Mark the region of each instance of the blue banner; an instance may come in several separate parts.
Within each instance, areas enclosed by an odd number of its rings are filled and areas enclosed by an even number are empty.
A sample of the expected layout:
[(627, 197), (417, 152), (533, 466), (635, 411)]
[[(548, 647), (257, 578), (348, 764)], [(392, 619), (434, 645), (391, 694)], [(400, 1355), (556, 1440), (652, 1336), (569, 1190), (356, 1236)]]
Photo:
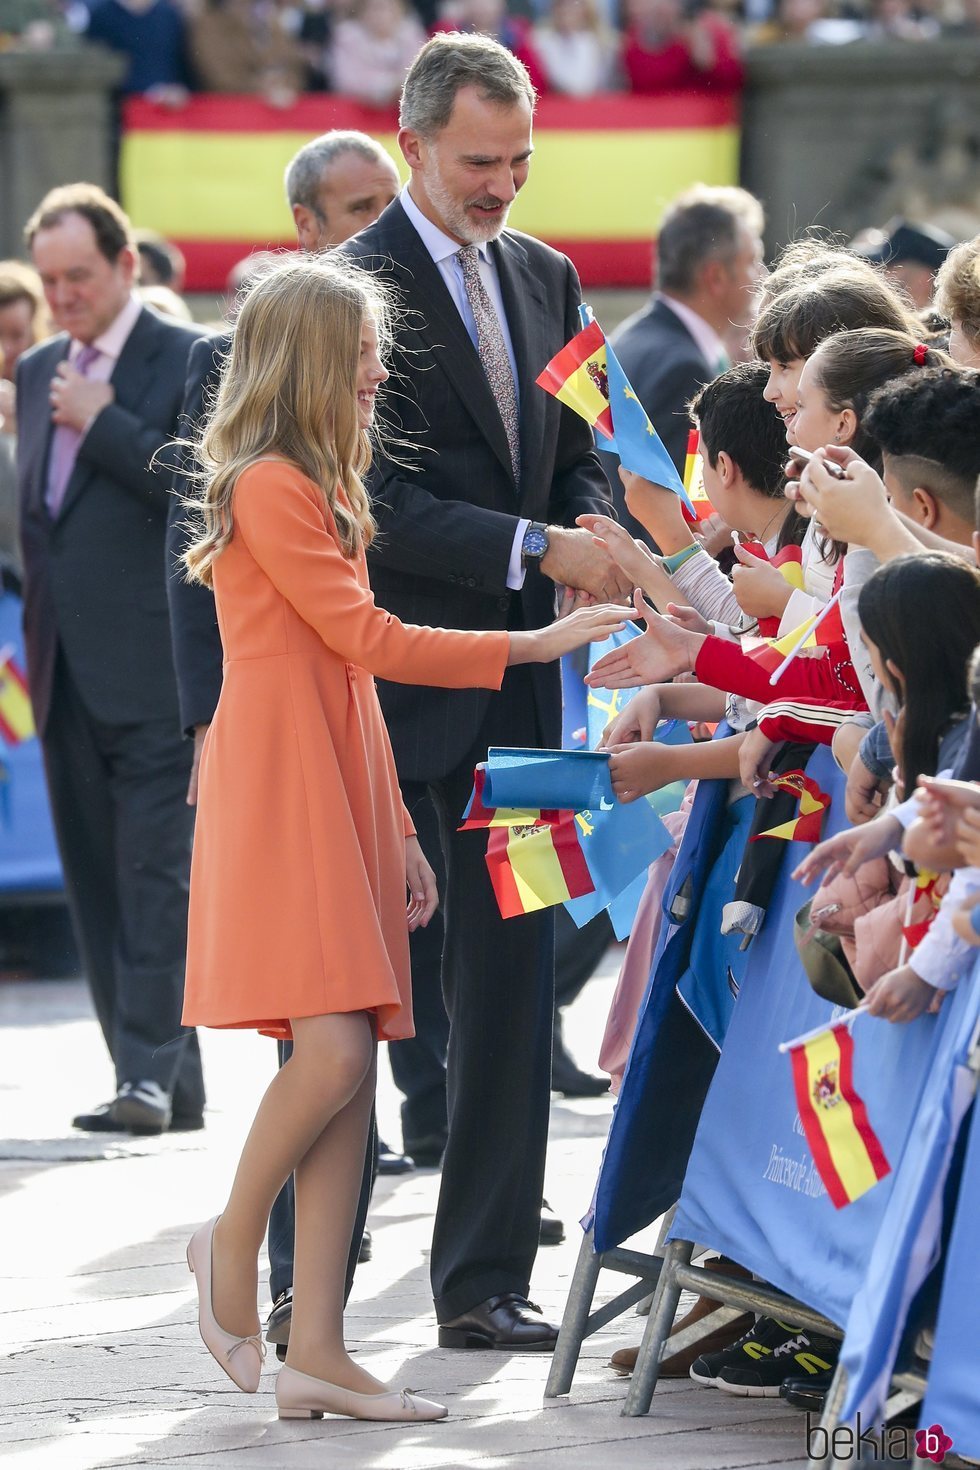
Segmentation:
[[(937, 1018), (922, 1018), (906, 1029), (929, 1028), (932, 1044), (915, 1075), (882, 1071), (881, 1108), (895, 1104), (898, 1093), (912, 1081), (916, 1102), (903, 1152), (889, 1155), (896, 1172), (877, 1234), (849, 1313), (841, 1361), (849, 1375), (842, 1419), (873, 1421), (882, 1411), (911, 1301), (938, 1258), (945, 1184), (958, 1129), (974, 1092), (975, 1079), (965, 1062), (980, 1019), (980, 985), (973, 973), (946, 998)], [(976, 1215), (969, 1222), (976, 1254)], [(970, 1340), (976, 1341), (975, 1321)], [(972, 1387), (976, 1407), (976, 1378)], [(854, 1206), (840, 1212), (846, 1217)], [(976, 1298), (971, 1303), (976, 1318)], [(938, 1374), (934, 1361), (931, 1376)]]
[[(952, 1449), (973, 1459), (980, 1459), (980, 1339), (978, 1335), (977, 1306), (980, 1301), (980, 1252), (977, 1245), (977, 1230), (980, 1219), (980, 1110), (974, 1107), (946, 1262), (926, 1397), (921, 1410), (920, 1425), (927, 1431), (936, 1425), (952, 1442)], [(967, 983), (980, 988), (980, 970)]]
[[(62, 892), (63, 882), (49, 809), (40, 745), (36, 735), (21, 743), (10, 747), (0, 737), (0, 892), (31, 895)], [(21, 624), (22, 601), (11, 592), (0, 594), (0, 648), (11, 646), (20, 669), (26, 668)]]
[[(909, 1134), (919, 1120), (924, 1088), (932, 1067), (946, 1055), (947, 1028), (958, 1019), (955, 1003), (905, 1026), (860, 1015), (854, 1023), (854, 1083), (894, 1172), (844, 1209), (835, 1210), (814, 1165), (797, 1111), (789, 1059), (778, 1051), (779, 1044), (845, 1014), (817, 996), (809, 985), (795, 950), (792, 921), (808, 894), (789, 875), (806, 848), (791, 843), (760, 935), (753, 941), (725, 1045), (705, 1103), (671, 1237), (695, 1240), (726, 1253), (762, 1278), (844, 1326), (866, 1277)], [(847, 825), (842, 798), (843, 779), (828, 750), (820, 748), (806, 770), (833, 798), (825, 833), (828, 837)]]

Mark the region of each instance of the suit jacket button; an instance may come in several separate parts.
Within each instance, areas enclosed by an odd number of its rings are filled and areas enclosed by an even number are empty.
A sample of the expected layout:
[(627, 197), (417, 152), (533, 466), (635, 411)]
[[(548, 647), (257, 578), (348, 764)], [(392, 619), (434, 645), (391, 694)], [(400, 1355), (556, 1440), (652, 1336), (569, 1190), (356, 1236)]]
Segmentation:
[(501, 611), (505, 612), (509, 610), (510, 606), (510, 598), (505, 596), (498, 599), (498, 606)]
[(475, 588), (477, 584), (475, 577), (470, 577), (466, 579), (466, 585), (471, 588)]

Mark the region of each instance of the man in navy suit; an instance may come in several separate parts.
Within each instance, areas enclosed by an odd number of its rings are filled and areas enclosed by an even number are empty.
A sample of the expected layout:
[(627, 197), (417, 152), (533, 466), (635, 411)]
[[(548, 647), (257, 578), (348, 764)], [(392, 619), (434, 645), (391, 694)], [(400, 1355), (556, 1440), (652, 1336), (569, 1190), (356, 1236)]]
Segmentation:
[(30, 686), (71, 912), (89, 986), (116, 1074), (116, 1097), (73, 1121), (82, 1130), (147, 1133), (203, 1127), (204, 1088), (196, 1036), (180, 1026), (192, 822), (185, 798), (191, 756), (181, 736), (168, 616), (163, 553), (172, 468), (159, 457), (177, 432), (188, 355), (198, 331), (145, 309), (133, 293), (136, 253), (128, 220), (118, 205), (93, 185), (77, 184), (51, 191), (27, 224), (26, 238), (59, 334), (22, 357), (17, 367), (18, 471), (24, 563), (25, 638)]
[[(393, 285), (404, 307), (391, 356), (390, 413), (402, 445), (396, 457), (377, 453), (370, 483), (380, 530), (369, 560), (377, 602), (407, 622), (473, 629), (536, 628), (554, 619), (556, 583), (607, 599), (630, 591), (618, 570), (574, 523), (578, 514), (610, 512), (608, 492), (587, 424), (534, 384), (539, 371), (578, 330), (579, 282), (570, 260), (534, 239), (506, 228), (508, 211), (531, 168), (534, 93), (525, 69), (499, 44), (483, 36), (443, 34), (431, 39), (414, 61), (402, 92), (399, 143), (412, 177), (397, 201), (342, 250)], [(383, 684), (379, 688), (407, 807), (429, 798), (436, 802), (447, 869), (443, 987), (451, 1023), (448, 1060), (448, 1137), (430, 1263), (442, 1346), (551, 1350), (558, 1332), (527, 1300), (539, 1233), (549, 1112), (554, 981), (553, 915), (548, 911), (501, 921), (485, 866), (486, 834), (456, 832), (477, 763), (490, 745), (555, 746), (560, 743), (561, 693), (557, 666), (508, 670), (500, 692), (435, 690)]]
[[(656, 289), (646, 305), (617, 328), (610, 338), (625, 372), (679, 472), (683, 474), (690, 423), (687, 406), (698, 390), (730, 365), (731, 337), (752, 323), (755, 295), (763, 276), (762, 209), (758, 201), (743, 189), (698, 185), (677, 198), (665, 211), (657, 242)], [(635, 536), (651, 539), (625, 508), (617, 457), (602, 455), (620, 517)]]

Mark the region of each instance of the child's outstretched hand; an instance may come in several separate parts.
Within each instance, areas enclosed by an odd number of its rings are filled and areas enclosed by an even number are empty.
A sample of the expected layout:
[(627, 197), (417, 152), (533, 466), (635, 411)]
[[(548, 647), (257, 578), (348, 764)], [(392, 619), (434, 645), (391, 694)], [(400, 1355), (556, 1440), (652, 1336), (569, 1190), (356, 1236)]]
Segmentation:
[(637, 616), (645, 622), (646, 630), (643, 635), (603, 656), (594, 666), (585, 681), (589, 687), (602, 689), (631, 688), (646, 684), (663, 683), (692, 668), (703, 641), (703, 635), (690, 633), (654, 611), (645, 601), (641, 592), (636, 591), (634, 600)]
[(896, 817), (887, 813), (859, 827), (848, 829), (816, 845), (793, 872), (793, 879), (808, 885), (823, 875), (827, 881), (841, 873), (852, 875), (864, 864), (902, 846), (903, 827)]
[(739, 749), (739, 770), (742, 783), (750, 793), (758, 797), (771, 798), (776, 794), (770, 780), (772, 755), (783, 742), (770, 739), (757, 727), (746, 733)]
[(609, 768), (613, 791), (621, 803), (628, 804), (665, 785), (678, 777), (674, 767), (675, 751), (670, 747), (649, 742), (610, 746)]
[(598, 749), (610, 749), (614, 746), (632, 744), (642, 741), (651, 741), (660, 719), (660, 691), (655, 685), (638, 692), (607, 725), (603, 731), (598, 744)]
[(577, 518), (577, 525), (590, 532), (596, 544), (604, 550), (621, 569), (634, 586), (642, 587), (644, 591), (659, 608), (664, 608), (675, 594), (672, 582), (644, 543), (633, 538), (625, 528), (608, 517), (588, 513)]
[(919, 977), (907, 964), (886, 974), (873, 984), (866, 993), (863, 1005), (871, 1015), (897, 1022), (907, 1022), (915, 1019), (926, 1011), (938, 1009), (942, 993)]

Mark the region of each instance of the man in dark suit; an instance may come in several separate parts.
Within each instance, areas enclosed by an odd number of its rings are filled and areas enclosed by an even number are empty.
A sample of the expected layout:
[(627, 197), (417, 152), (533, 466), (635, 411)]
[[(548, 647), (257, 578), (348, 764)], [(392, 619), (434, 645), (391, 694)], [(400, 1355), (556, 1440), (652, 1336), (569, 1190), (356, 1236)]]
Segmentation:
[[(538, 627), (555, 617), (555, 583), (605, 598), (627, 592), (620, 573), (574, 523), (577, 515), (610, 507), (589, 427), (534, 384), (538, 372), (578, 329), (579, 285), (572, 263), (538, 241), (505, 229), (508, 209), (529, 172), (534, 94), (525, 71), (509, 52), (486, 37), (441, 34), (429, 42), (413, 63), (402, 94), (399, 143), (412, 174), (410, 184), (377, 221), (342, 249), (395, 287), (406, 308), (391, 358), (390, 411), (400, 443), (396, 457), (378, 453), (370, 482), (380, 529), (369, 562), (377, 602), (408, 622), (476, 629)], [(552, 746), (560, 743), (561, 692), (557, 667), (509, 669), (499, 694), (384, 685), (379, 689), (408, 808), (430, 794), (438, 810), (447, 874), (443, 987), (451, 1023), (448, 1063), (449, 1127), (430, 1266), (442, 1346), (551, 1349), (558, 1331), (526, 1300), (539, 1233), (549, 1109), (553, 986), (553, 919), (549, 911), (501, 921), (485, 867), (486, 834), (456, 832), (476, 766), (491, 745)]]
[(25, 637), (31, 691), (73, 922), (95, 1008), (115, 1069), (117, 1094), (111, 1102), (73, 1119), (79, 1129), (149, 1133), (203, 1127), (204, 1088), (196, 1035), (180, 1027), (192, 815), (184, 802), (191, 756), (181, 737), (165, 584), (164, 542), (172, 467), (155, 459), (175, 434), (194, 327), (157, 317), (132, 294), (136, 256), (128, 220), (119, 207), (95, 186), (80, 184), (53, 190), (26, 225), (27, 241), (60, 335), (23, 356), (18, 366), (18, 474), (24, 559)]
[[(677, 198), (665, 212), (657, 240), (656, 290), (645, 306), (618, 327), (610, 338), (626, 374), (678, 470), (683, 474), (690, 423), (686, 406), (701, 387), (730, 365), (731, 338), (751, 323), (754, 298), (763, 275), (762, 208), (752, 195), (738, 188), (697, 186)], [(649, 541), (649, 535), (626, 510), (616, 456), (603, 454), (602, 458), (621, 518), (633, 534)]]

